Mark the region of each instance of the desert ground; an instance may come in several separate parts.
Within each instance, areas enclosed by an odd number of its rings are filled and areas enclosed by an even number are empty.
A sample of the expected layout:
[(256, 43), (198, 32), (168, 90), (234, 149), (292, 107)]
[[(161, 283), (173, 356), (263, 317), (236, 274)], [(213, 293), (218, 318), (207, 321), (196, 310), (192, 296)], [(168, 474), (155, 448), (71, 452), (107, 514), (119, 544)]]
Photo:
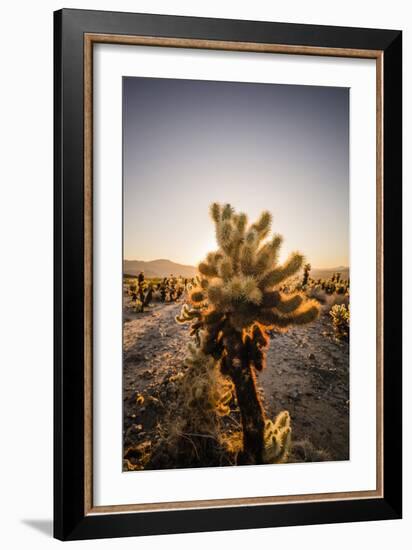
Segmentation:
[[(267, 366), (257, 377), (263, 403), (268, 417), (273, 418), (279, 412), (286, 409), (291, 414), (296, 461), (329, 460), (349, 460), (349, 343), (335, 339), (329, 314), (325, 310), (313, 324), (290, 328), (287, 333), (272, 333), (267, 359)], [(179, 372), (190, 338), (188, 325), (176, 323), (175, 318), (179, 313), (184, 302), (184, 296), (177, 302), (153, 303), (147, 312), (135, 313), (126, 295), (124, 306), (123, 342), (124, 346), (123, 378), (124, 429), (125, 469), (137, 469), (145, 454), (159, 437), (159, 430), (169, 402), (175, 391), (173, 377)], [(228, 427), (233, 423), (233, 429), (239, 427), (240, 417), (235, 411), (229, 416)], [(131, 448), (139, 448), (139, 453), (127, 451)]]

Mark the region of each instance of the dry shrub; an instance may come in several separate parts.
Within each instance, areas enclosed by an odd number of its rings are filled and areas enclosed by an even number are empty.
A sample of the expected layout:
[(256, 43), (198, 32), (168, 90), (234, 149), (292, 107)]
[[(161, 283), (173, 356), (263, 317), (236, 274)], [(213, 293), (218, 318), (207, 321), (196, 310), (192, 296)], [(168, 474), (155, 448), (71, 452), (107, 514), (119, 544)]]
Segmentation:
[(321, 305), (323, 314), (328, 314), (335, 305), (345, 305), (347, 308), (349, 304), (349, 294), (336, 294), (338, 293), (329, 294), (319, 285), (315, 285), (307, 290), (307, 295), (309, 298), (317, 300)]
[(168, 403), (168, 410), (162, 426), (159, 426), (159, 439), (153, 450), (148, 468), (202, 467), (234, 464), (236, 460), (235, 456), (236, 446), (232, 444), (230, 436), (223, 431), (223, 420), (230, 412), (230, 403), (233, 398), (233, 384), (225, 377), (221, 373), (216, 363), (211, 356), (204, 354), (200, 346), (190, 342), (188, 354), (185, 360), (182, 372), (175, 377), (173, 381), (176, 385), (176, 394), (175, 402)]
[(331, 458), (328, 452), (322, 449), (316, 449), (310, 441), (305, 439), (305, 440), (293, 442), (292, 449), (292, 462), (319, 462), (330, 461)]

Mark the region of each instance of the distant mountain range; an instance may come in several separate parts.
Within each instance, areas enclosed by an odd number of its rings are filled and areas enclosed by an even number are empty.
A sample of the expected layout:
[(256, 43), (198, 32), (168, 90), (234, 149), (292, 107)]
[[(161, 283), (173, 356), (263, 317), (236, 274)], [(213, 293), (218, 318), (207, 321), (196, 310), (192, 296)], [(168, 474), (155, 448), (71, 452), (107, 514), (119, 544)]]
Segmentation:
[(197, 268), (193, 266), (176, 263), (166, 259), (161, 259), (150, 261), (130, 260), (124, 260), (124, 274), (137, 276), (141, 272), (143, 272), (146, 278), (177, 276), (180, 276), (190, 278), (196, 275), (197, 271)]
[[(132, 260), (124, 260), (124, 274), (136, 276), (142, 271), (147, 278), (162, 277), (167, 277), (171, 275), (191, 278), (197, 274), (197, 268), (193, 266), (180, 264), (166, 259), (159, 259), (150, 261)], [(313, 268), (311, 271), (311, 277), (315, 279), (324, 278), (330, 278), (335, 273), (341, 273), (342, 279), (348, 279), (349, 275), (349, 268), (344, 266), (340, 266), (335, 268)]]
[(335, 268), (313, 268), (310, 273), (310, 276), (314, 279), (328, 279), (332, 277), (336, 273), (341, 273), (341, 280), (349, 280), (349, 268), (344, 266), (340, 266)]

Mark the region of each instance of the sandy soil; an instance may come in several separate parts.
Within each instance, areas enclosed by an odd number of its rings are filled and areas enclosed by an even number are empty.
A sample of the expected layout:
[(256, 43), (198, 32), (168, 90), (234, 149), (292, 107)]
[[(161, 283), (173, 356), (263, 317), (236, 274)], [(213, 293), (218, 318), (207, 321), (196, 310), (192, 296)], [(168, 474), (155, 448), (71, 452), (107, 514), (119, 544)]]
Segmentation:
[[(325, 450), (331, 460), (344, 460), (349, 458), (349, 345), (335, 340), (329, 319), (326, 313), (319, 320), (308, 326), (291, 328), (286, 334), (273, 334), (268, 352), (266, 369), (257, 377), (268, 416), (273, 417), (281, 410), (287, 409), (291, 413), (294, 440), (309, 440), (315, 448)], [(138, 443), (144, 444), (156, 439), (156, 425), (167, 405), (168, 377), (178, 372), (189, 340), (189, 326), (176, 324), (175, 317), (181, 310), (182, 301), (176, 303), (154, 304), (146, 313), (135, 313), (126, 305), (124, 315), (124, 367), (123, 377), (124, 419), (124, 447)], [(139, 395), (144, 396), (144, 402), (138, 399)]]

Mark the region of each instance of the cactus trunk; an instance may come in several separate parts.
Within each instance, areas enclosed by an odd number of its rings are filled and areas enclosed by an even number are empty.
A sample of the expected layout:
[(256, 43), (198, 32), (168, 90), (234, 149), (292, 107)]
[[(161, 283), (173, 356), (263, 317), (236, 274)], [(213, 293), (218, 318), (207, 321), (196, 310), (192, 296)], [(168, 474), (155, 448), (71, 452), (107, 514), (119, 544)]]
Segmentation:
[(232, 367), (230, 376), (234, 384), (238, 403), (241, 414), (243, 433), (243, 451), (238, 459), (240, 464), (261, 464), (263, 460), (264, 430), (265, 422), (263, 409), (257, 391), (255, 380), (255, 376), (250, 363), (246, 361), (242, 361), (240, 367)]
[(265, 415), (257, 390), (255, 374), (250, 359), (247, 347), (246, 347), (241, 334), (235, 331), (229, 331), (224, 340), (227, 353), (221, 365), (221, 370), (230, 377), (234, 385), (238, 404), (240, 410), (241, 416), (243, 435), (243, 450), (238, 459), (239, 464), (261, 464), (263, 460)]

